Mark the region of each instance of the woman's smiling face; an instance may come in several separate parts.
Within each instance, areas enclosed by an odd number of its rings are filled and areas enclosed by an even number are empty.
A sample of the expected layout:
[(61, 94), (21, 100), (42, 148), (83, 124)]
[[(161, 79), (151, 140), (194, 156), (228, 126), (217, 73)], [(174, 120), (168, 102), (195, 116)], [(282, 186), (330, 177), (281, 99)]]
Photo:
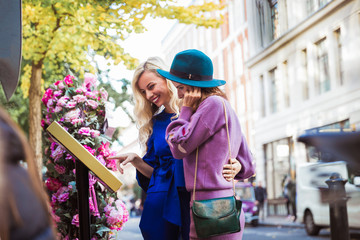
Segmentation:
[(169, 110), (170, 92), (167, 85), (167, 81), (163, 78), (158, 76), (156, 73), (150, 71), (147, 71), (143, 72), (137, 83), (139, 89), (142, 94), (149, 102), (153, 103), (158, 107), (164, 105), (165, 109)]

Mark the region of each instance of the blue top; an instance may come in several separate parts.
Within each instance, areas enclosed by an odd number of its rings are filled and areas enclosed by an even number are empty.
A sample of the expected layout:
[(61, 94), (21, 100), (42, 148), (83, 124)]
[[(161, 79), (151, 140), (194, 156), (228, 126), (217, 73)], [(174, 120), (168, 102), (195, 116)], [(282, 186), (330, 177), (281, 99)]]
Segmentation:
[(183, 161), (173, 157), (168, 144), (165, 139), (165, 132), (168, 125), (169, 125), (174, 114), (163, 111), (153, 117), (153, 132), (148, 141), (147, 146), (147, 151), (143, 159), (148, 164), (154, 168), (151, 179), (149, 179), (137, 171), (137, 179), (139, 184), (144, 191), (148, 193), (155, 192), (168, 192), (165, 202), (163, 216), (166, 220), (174, 224), (181, 226), (181, 211), (178, 190), (186, 191), (185, 186), (183, 163)]

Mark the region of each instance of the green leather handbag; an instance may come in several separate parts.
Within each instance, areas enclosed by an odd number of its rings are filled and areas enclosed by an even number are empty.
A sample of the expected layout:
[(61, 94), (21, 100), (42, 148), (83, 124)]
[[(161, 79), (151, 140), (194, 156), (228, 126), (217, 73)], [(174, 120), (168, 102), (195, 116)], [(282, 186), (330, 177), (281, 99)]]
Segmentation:
[(241, 207), (242, 203), (240, 200), (236, 200), (234, 196), (219, 198), (193, 201), (192, 211), (193, 215), (193, 218), (197, 235), (200, 238), (205, 238), (225, 234), (238, 232), (241, 230), (239, 217), (240, 219)]
[[(216, 198), (203, 200), (195, 200), (195, 193), (197, 172), (198, 154), (198, 147), (196, 154), (195, 173), (193, 193), (192, 215), (195, 227), (196, 233), (199, 238), (207, 238), (209, 237), (238, 232), (241, 230), (240, 223), (240, 218), (242, 203), (240, 200), (236, 200), (235, 196), (224, 197), (220, 198)], [(231, 157), (230, 141), (225, 104), (223, 101), (223, 103), (225, 114), (226, 127), (227, 133), (230, 157)], [(235, 186), (234, 179), (232, 179), (233, 185), (234, 195), (235, 195)], [(231, 165), (233, 163), (230, 161)]]

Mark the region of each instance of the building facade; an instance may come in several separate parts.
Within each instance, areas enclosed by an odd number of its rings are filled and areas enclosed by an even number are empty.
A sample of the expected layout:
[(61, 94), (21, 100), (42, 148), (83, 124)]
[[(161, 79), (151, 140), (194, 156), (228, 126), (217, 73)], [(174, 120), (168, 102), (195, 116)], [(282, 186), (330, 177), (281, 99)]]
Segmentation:
[(177, 52), (194, 47), (204, 52), (214, 61), (214, 78), (226, 79), (225, 91), (237, 113), (256, 161), (256, 179), (266, 185), (269, 200), (281, 199), (283, 195), (283, 180), (288, 174), (294, 181), (296, 177), (296, 168), (304, 162), (317, 161), (316, 154), (310, 154), (303, 144), (296, 141), (300, 135), (307, 132), (336, 131), (354, 131), (360, 129), (360, 66), (360, 4), (360, 0), (304, 0), (300, 1), (282, 0), (227, 0), (227, 7), (223, 10), (224, 22), (219, 29), (208, 29), (180, 24), (175, 24), (163, 41), (163, 51), (169, 64)]
[(245, 62), (249, 60), (248, 43), (248, 32), (246, 8), (246, 0), (228, 0), (223, 2), (227, 4), (222, 13), (224, 17), (224, 21), (220, 28), (215, 29), (200, 27), (196, 28), (195, 26), (177, 23), (173, 27), (162, 41), (162, 47), (166, 62), (171, 63), (176, 53), (188, 49), (197, 49), (202, 51), (212, 59), (214, 67), (214, 78), (227, 80), (227, 82), (224, 88), (230, 102), (236, 111), (240, 121), (241, 125), (249, 144), (252, 144), (250, 128), (252, 128), (250, 120), (251, 114), (249, 102), (250, 97), (247, 93), (249, 88), (248, 83), (250, 79), (249, 71), (245, 68)]
[(296, 167), (305, 162), (316, 161), (315, 155), (310, 154), (302, 143), (297, 142), (297, 137), (306, 132), (337, 131), (352, 131), (359, 130), (360, 114), (360, 66), (360, 0), (306, 0), (302, 1), (280, 0), (250, 0), (246, 2), (248, 15), (249, 45), (250, 59), (245, 63), (251, 75), (251, 94), (252, 113), (251, 117), (253, 138), (257, 165), (257, 177), (267, 184), (268, 199), (277, 199), (282, 197), (283, 189), (282, 183), (285, 176), (290, 175), (295, 181), (296, 175)]

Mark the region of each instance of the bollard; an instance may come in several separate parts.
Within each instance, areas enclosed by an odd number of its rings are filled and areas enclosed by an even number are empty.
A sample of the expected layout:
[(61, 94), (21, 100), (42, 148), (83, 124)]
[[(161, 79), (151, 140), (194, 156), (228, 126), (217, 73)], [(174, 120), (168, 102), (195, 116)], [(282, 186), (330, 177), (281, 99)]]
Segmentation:
[(350, 240), (349, 231), (348, 218), (346, 202), (348, 198), (346, 196), (345, 185), (347, 180), (342, 178), (339, 173), (333, 173), (328, 180), (325, 181), (329, 188), (329, 194), (330, 222), (331, 236), (331, 240)]

